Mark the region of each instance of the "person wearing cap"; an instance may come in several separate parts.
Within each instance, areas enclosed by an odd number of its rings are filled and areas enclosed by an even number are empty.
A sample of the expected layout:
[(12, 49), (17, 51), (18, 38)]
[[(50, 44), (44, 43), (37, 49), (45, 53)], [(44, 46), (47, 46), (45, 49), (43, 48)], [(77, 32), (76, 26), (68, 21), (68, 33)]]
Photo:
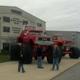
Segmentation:
[(26, 72), (25, 71), (23, 65), (24, 61), (24, 57), (22, 53), (20, 55), (18, 67), (18, 72), (20, 72), (21, 67), (22, 69), (22, 73)]

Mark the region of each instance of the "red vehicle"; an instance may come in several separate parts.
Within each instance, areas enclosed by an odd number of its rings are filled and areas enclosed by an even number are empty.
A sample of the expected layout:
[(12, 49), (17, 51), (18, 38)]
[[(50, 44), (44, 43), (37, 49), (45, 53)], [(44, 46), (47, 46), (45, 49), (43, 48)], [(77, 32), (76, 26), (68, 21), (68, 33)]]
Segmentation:
[(79, 48), (75, 47), (74, 46), (74, 41), (72, 40), (67, 39), (63, 36), (60, 34), (54, 34), (53, 37), (53, 42), (58, 45), (59, 43), (61, 45), (63, 50), (63, 55), (62, 53), (63, 56), (67, 54), (69, 54), (70, 58), (75, 58), (75, 59), (79, 58)]
[(43, 54), (43, 59), (46, 55), (48, 63), (52, 63), (52, 56), (50, 52), (45, 52), (44, 54), (44, 51), (48, 49), (48, 47), (49, 49), (52, 44), (53, 44), (52, 37), (53, 36), (48, 36), (44, 35), (42, 30), (36, 30), (32, 27), (30, 26), (26, 26), (26, 29), (21, 32), (21, 33), (17, 38), (17, 43), (22, 43), (19, 45), (15, 44), (17, 45), (12, 45), (11, 48), (11, 57), (10, 55), (12, 61), (13, 60), (18, 60), (19, 58), (19, 56), (21, 50), (24, 55), (25, 59), (25, 63), (27, 64), (31, 64), (32, 62), (33, 56), (36, 60), (37, 59), (37, 55), (36, 50), (39, 43), (42, 47), (43, 51), (42, 56)]

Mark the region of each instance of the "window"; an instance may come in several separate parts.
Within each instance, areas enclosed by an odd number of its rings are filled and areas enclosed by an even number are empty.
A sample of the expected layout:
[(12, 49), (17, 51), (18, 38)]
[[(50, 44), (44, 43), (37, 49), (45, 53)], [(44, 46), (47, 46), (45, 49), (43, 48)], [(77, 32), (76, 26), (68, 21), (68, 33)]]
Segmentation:
[(22, 15), (22, 12), (17, 10), (11, 9), (11, 12), (14, 13), (21, 15)]
[(3, 16), (3, 21), (6, 22), (10, 22), (10, 18), (8, 17)]
[(10, 32), (10, 27), (5, 27), (4, 25), (3, 30), (3, 32)]
[(3, 43), (3, 50), (9, 50), (9, 47), (10, 43)]
[(28, 21), (23, 20), (23, 25), (27, 25), (28, 23)]
[(38, 28), (39, 27), (42, 27), (42, 24), (41, 23), (37, 23)]

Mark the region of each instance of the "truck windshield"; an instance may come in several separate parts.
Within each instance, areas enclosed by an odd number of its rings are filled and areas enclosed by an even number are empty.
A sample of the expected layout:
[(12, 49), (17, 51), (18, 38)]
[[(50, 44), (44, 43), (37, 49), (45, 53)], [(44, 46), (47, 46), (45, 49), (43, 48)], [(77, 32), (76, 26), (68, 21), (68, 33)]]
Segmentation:
[(58, 40), (61, 40), (59, 39), (63, 40), (66, 38), (62, 36), (58, 36)]
[(53, 39), (56, 40), (62, 40), (67, 39), (65, 37), (61, 36), (54, 36)]
[(29, 34), (36, 35), (43, 35), (43, 31), (29, 31)]

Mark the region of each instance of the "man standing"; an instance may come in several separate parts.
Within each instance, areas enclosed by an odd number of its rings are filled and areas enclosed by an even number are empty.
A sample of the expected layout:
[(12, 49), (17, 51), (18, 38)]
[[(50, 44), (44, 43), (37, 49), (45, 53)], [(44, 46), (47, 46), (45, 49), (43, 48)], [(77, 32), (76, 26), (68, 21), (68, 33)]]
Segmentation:
[(23, 65), (24, 61), (24, 57), (23, 54), (20, 54), (19, 63), (18, 68), (18, 72), (20, 72), (21, 67), (22, 69), (22, 73), (26, 72), (25, 71)]
[(58, 43), (58, 47), (59, 51), (58, 49), (59, 53), (59, 59), (61, 62), (61, 60), (63, 53), (63, 48), (62, 50), (63, 44), (62, 43)]
[(59, 60), (61, 52), (60, 53), (60, 48), (56, 45), (54, 43), (54, 49), (52, 54), (53, 56), (53, 63), (51, 71), (52, 69), (53, 71), (56, 65), (56, 70), (59, 70)]
[(38, 45), (37, 52), (37, 64), (38, 68), (39, 68), (43, 69), (42, 64), (42, 49), (40, 45)]

